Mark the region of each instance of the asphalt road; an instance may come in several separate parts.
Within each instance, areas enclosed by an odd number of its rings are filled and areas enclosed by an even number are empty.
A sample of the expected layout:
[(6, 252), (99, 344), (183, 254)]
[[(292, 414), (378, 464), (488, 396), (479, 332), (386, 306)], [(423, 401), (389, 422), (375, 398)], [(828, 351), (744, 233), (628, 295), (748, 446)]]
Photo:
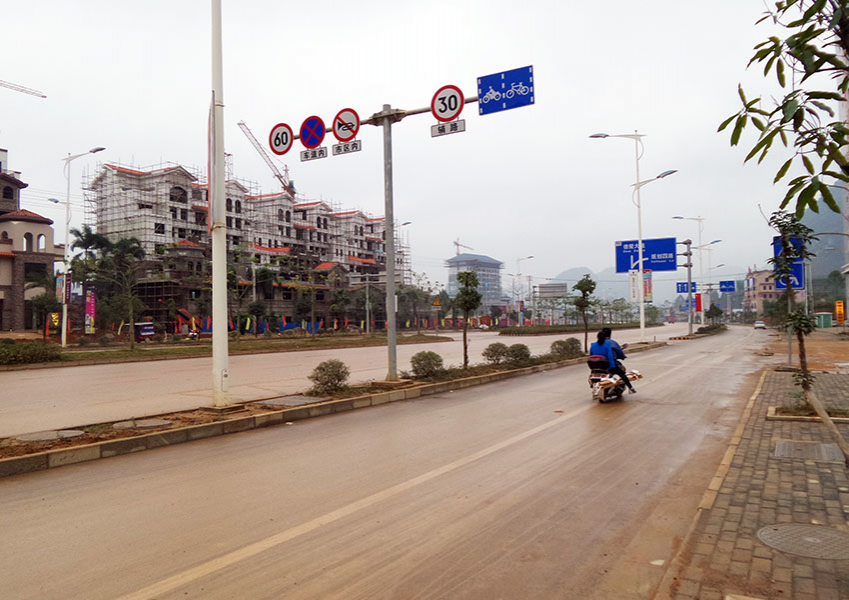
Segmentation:
[[(204, 358), (1, 372), (0, 380), (0, 437), (128, 419), (192, 409), (212, 403), (212, 358)], [(305, 391), (312, 385), (307, 377), (318, 364), (331, 358), (341, 359), (351, 370), (351, 383), (385, 379), (387, 375), (387, 352), (384, 348), (358, 348), (235, 356), (229, 358), (229, 395), (232, 403), (278, 397)], [(552, 341), (568, 336), (500, 337), (494, 332), (473, 332), (470, 337), (470, 362), (482, 362), (481, 351), (493, 341), (527, 344), (534, 355), (547, 352)], [(410, 357), (422, 350), (435, 351), (442, 356), (446, 364), (462, 365), (462, 335), (453, 342), (397, 346), (398, 369), (410, 370)], [(686, 323), (647, 329), (647, 340), (686, 333)], [(639, 330), (623, 330), (614, 334), (619, 342), (639, 341)]]
[(470, 389), (135, 454), (0, 480), (0, 562), (3, 566), (2, 596), (19, 600), (65, 598), (141, 600), (158, 599), (457, 599), (648, 598), (678, 540), (685, 534), (755, 383), (755, 371), (764, 359), (753, 355), (766, 337), (745, 327), (630, 357), (628, 363), (646, 374), (637, 394), (620, 402), (601, 405), (591, 402), (584, 367), (576, 366)]

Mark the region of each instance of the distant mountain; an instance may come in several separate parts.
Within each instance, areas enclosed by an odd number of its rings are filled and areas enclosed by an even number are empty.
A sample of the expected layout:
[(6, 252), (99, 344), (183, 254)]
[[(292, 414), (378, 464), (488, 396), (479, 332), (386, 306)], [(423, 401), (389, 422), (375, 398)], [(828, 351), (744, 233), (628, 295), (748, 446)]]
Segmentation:
[(594, 295), (599, 298), (606, 299), (626, 298), (629, 292), (628, 285), (628, 274), (616, 274), (615, 268), (611, 267), (597, 273), (586, 267), (580, 267), (578, 268), (572, 268), (562, 272), (552, 279), (552, 283), (567, 283), (573, 285), (587, 274), (596, 282), (597, 286)]

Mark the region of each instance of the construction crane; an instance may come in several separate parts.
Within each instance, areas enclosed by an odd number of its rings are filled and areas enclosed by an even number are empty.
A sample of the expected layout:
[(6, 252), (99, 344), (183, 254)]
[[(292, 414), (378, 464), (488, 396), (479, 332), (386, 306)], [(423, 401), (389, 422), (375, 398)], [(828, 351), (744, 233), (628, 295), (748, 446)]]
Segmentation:
[(288, 177), (288, 167), (284, 166), (285, 175), (281, 173), (264, 148), (255, 137), (244, 121), (239, 121), (238, 125), (250, 142), (272, 171), (275, 176), (287, 191), (290, 187), (290, 183)]
[(465, 248), (469, 250), (474, 250), (474, 248), (464, 245), (459, 242), (459, 238), (457, 238), (453, 243), (455, 246), (456, 251), (456, 255), (460, 255), (460, 247)]
[(39, 91), (21, 86), (8, 82), (0, 80), (0, 86), (8, 88), (13, 90), (32, 95), (42, 98), (46, 98), (46, 95)]

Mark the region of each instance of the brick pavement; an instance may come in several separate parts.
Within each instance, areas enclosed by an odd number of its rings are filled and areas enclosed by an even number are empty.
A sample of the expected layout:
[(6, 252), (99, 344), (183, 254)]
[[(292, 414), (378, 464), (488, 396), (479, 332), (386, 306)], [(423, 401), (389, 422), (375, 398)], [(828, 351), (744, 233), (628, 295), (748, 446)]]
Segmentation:
[[(805, 450), (816, 444), (835, 444), (823, 423), (774, 420), (767, 419), (767, 407), (794, 402), (792, 373), (769, 370), (763, 373), (758, 389), (749, 402), (725, 459), (703, 500), (692, 530), (679, 554), (670, 566), (655, 597), (677, 600), (727, 600), (733, 598), (805, 600), (849, 600), (849, 560), (814, 559), (783, 552), (764, 544), (757, 536), (758, 531), (769, 525), (788, 523), (826, 526), (849, 534), (849, 473), (842, 462), (833, 460), (776, 457), (776, 441), (808, 442), (811, 446), (799, 445)], [(825, 405), (849, 408), (849, 374), (818, 374), (814, 388)], [(837, 425), (844, 436), (849, 438), (849, 423)]]

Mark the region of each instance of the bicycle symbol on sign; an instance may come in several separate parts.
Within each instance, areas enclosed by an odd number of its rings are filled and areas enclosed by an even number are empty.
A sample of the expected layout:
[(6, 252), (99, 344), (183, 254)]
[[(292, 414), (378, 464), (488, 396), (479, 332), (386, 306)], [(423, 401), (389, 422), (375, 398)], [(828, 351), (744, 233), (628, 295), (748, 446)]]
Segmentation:
[[(530, 88), (521, 82), (513, 82), (510, 89), (506, 90), (503, 95), (504, 99), (510, 99), (517, 95), (526, 95), (530, 93)], [(480, 98), (480, 103), (485, 104), (491, 101), (497, 101), (502, 98), (502, 93), (495, 90), (490, 86), (489, 91), (484, 96)]]

